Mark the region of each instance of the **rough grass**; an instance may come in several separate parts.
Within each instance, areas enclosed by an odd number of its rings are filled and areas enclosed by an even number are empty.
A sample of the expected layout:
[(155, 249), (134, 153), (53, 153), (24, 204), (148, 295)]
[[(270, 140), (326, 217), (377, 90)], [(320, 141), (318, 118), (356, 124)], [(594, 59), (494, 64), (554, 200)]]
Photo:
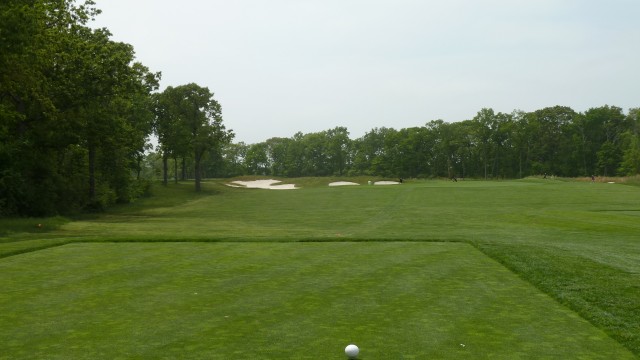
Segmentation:
[(632, 274), (621, 264), (607, 264), (595, 259), (551, 246), (547, 248), (527, 245), (506, 245), (482, 244), (478, 246), (481, 251), (498, 260), (546, 293), (550, 294), (561, 303), (576, 310), (582, 317), (607, 330), (612, 336), (628, 346), (637, 353), (637, 339), (639, 331), (638, 322), (640, 311), (637, 275)]
[(10, 241), (9, 239), (12, 235), (31, 234), (42, 234), (56, 230), (61, 226), (69, 222), (71, 220), (58, 216), (57, 217), (41, 218), (0, 218), (0, 242), (6, 241)]

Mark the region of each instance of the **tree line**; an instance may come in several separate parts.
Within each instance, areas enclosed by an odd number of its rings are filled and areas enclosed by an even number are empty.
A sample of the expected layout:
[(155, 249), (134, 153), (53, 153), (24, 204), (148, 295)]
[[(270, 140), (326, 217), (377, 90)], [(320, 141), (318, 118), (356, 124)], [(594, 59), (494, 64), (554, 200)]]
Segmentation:
[(150, 180), (142, 176), (146, 154), (150, 149), (149, 136), (155, 132), (164, 141), (168, 141), (167, 131), (183, 137), (184, 151), (190, 150), (197, 160), (208, 148), (231, 139), (232, 133), (224, 130), (219, 106), (208, 89), (192, 84), (166, 90), (161, 94), (178, 93), (173, 99), (157, 93), (161, 74), (152, 72), (136, 59), (132, 45), (113, 41), (107, 28), (93, 29), (89, 25), (100, 12), (93, 1), (55, 0), (3, 0), (0, 4), (0, 216), (37, 216), (100, 209), (114, 203), (130, 201), (148, 191)]
[(206, 158), (203, 167), (212, 178), (245, 175), (267, 175), (287, 177), (314, 176), (348, 176), (365, 175), (400, 178), (426, 178), (461, 177), (487, 179), (524, 177), (545, 174), (568, 177), (589, 176), (617, 176), (640, 174), (640, 108), (630, 109), (627, 114), (619, 107), (605, 105), (579, 113), (566, 106), (549, 107), (530, 112), (516, 111), (509, 113), (496, 112), (489, 108), (482, 109), (470, 120), (450, 123), (440, 120), (431, 121), (420, 127), (397, 129), (383, 127), (373, 129), (360, 138), (351, 140), (347, 128), (339, 127), (321, 132), (304, 134), (300, 132), (289, 138), (272, 138), (256, 144), (235, 143), (226, 145), (221, 152), (209, 154)]
[[(351, 139), (345, 126), (306, 135), (299, 132), (289, 138), (272, 138), (256, 144), (232, 143), (233, 132), (223, 126), (221, 107), (209, 89), (193, 83), (158, 91), (160, 75), (136, 61), (133, 46), (112, 40), (108, 28), (94, 29), (88, 25), (100, 12), (92, 0), (4, 0), (0, 5), (0, 216), (37, 216), (100, 209), (114, 203), (131, 201), (148, 191), (151, 181), (159, 176), (166, 185), (170, 179), (194, 179), (197, 191), (203, 178), (248, 175), (264, 175), (288, 177), (365, 175), (408, 178), (463, 177), (488, 178), (517, 178), (546, 173), (560, 176), (631, 175), (640, 173), (639, 109), (630, 109), (627, 114), (619, 107), (603, 106), (580, 113), (562, 105), (529, 112), (497, 113), (491, 109), (481, 109), (473, 119), (451, 123), (440, 120), (431, 121), (422, 126), (402, 129), (376, 128), (357, 139)], [(148, 139), (153, 134), (160, 144), (153, 153)]]

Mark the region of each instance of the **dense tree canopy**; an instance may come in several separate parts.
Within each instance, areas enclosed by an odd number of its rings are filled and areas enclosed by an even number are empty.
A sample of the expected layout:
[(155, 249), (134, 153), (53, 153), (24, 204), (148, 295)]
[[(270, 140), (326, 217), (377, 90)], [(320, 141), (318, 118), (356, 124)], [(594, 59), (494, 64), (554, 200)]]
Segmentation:
[[(127, 202), (141, 194), (148, 186), (148, 180), (141, 177), (145, 170), (150, 135), (155, 133), (159, 140), (166, 184), (168, 159), (173, 158), (176, 182), (178, 178), (178, 160), (182, 161), (182, 179), (187, 177), (187, 164), (192, 165), (197, 191), (204, 172), (214, 173), (213, 165), (224, 167), (222, 145), (230, 142), (233, 134), (222, 125), (221, 108), (208, 88), (192, 84), (167, 88), (163, 93), (156, 93), (160, 76), (136, 61), (133, 46), (113, 41), (107, 29), (93, 29), (88, 25), (100, 12), (90, 0), (79, 3), (72, 0), (49, 1), (41, 0), (20, 1), (8, 0), (0, 4), (0, 215), (45, 215), (88, 209), (95, 210), (116, 202)], [(204, 157), (207, 161), (207, 168), (202, 167)]]
[(110, 203), (128, 201), (141, 190), (133, 174), (139, 166), (151, 128), (152, 115), (149, 95), (158, 85), (159, 74), (152, 73), (141, 64), (134, 61), (134, 51), (130, 45), (112, 41), (108, 30), (88, 28), (87, 23), (99, 13), (91, 0), (80, 4), (71, 0), (51, 1), (32, 0), (28, 1), (5, 1), (0, 6), (0, 214), (42, 215), (91, 208), (99, 208)]
[[(167, 159), (171, 153), (176, 164), (179, 156), (185, 164), (187, 156), (193, 155), (195, 184), (196, 191), (200, 191), (202, 175), (202, 159), (206, 152), (212, 153), (221, 152), (222, 145), (229, 143), (233, 137), (233, 133), (225, 129), (222, 121), (220, 104), (214, 98), (209, 89), (193, 83), (176, 87), (168, 87), (163, 93), (155, 95), (156, 103), (156, 130), (161, 147), (163, 163), (164, 183), (167, 184)], [(183, 171), (187, 168), (183, 164)]]
[[(136, 61), (133, 46), (111, 40), (108, 29), (93, 29), (88, 25), (99, 12), (92, 1), (6, 0), (0, 3), (0, 216), (15, 215), (35, 216), (101, 208), (116, 202), (127, 202), (143, 193), (148, 183), (143, 176), (180, 179), (193, 178), (199, 191), (201, 178), (246, 175), (269, 175), (286, 177), (370, 175), (374, 176), (434, 178), (438, 177), (517, 178), (546, 173), (561, 176), (618, 176), (640, 174), (640, 109), (630, 109), (626, 115), (620, 107), (605, 105), (579, 113), (566, 106), (549, 107), (531, 112), (496, 113), (492, 108), (482, 108), (473, 119), (452, 123), (441, 120), (428, 121), (424, 126), (402, 129), (374, 128), (358, 139), (350, 139), (347, 128), (339, 127), (315, 133), (296, 133), (290, 138), (272, 138), (258, 144), (232, 143), (233, 133), (222, 125), (221, 107), (208, 88), (193, 84), (171, 87), (156, 94), (160, 76)], [(149, 153), (148, 137), (154, 133), (158, 139), (158, 153)]]
[(316, 133), (305, 134), (299, 133), (290, 138), (273, 138), (258, 144), (233, 144), (233, 151), (226, 152), (224, 161), (232, 164), (230, 172), (217, 172), (216, 176), (233, 176), (243, 174), (284, 176), (369, 175), (406, 178), (469, 177), (486, 179), (499, 178), (520, 178), (532, 175), (545, 174), (570, 177), (595, 175), (614, 176), (634, 175), (640, 173), (639, 109), (632, 109), (626, 115), (620, 107), (606, 106), (590, 109), (584, 113), (578, 113), (566, 106), (554, 106), (530, 112), (497, 113), (491, 108), (482, 108), (473, 119), (452, 123), (441, 120), (430, 121), (424, 126), (404, 129), (374, 128), (358, 139), (351, 140), (346, 128), (340, 127)]

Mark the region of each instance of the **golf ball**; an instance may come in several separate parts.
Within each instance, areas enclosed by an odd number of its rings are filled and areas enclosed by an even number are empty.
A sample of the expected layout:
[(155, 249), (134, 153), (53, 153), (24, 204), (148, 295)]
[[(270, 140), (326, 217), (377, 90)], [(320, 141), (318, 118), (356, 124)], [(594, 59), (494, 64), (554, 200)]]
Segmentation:
[(353, 344), (349, 344), (345, 349), (345, 354), (351, 359), (355, 359), (359, 353), (359, 347)]

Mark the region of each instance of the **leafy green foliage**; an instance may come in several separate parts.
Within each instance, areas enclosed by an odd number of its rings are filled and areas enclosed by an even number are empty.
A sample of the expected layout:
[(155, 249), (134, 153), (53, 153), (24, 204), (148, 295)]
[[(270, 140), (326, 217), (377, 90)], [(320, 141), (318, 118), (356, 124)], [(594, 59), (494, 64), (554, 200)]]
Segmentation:
[(0, 6), (0, 34), (2, 46), (0, 54), (0, 175), (0, 215), (42, 215), (76, 211), (85, 207), (101, 208), (114, 202), (126, 202), (132, 200), (132, 174), (145, 149), (146, 138), (151, 132), (151, 115), (148, 94), (157, 87), (159, 74), (151, 74), (145, 66), (134, 62), (134, 52), (130, 45), (112, 41), (107, 29), (91, 29), (87, 25), (99, 12), (92, 1), (76, 2), (67, 0), (54, 2), (37, 0), (27, 4), (16, 1), (3, 2)]
[(168, 87), (163, 93), (156, 95), (156, 129), (163, 153), (163, 163), (164, 183), (167, 184), (167, 159), (171, 153), (177, 163), (178, 156), (185, 157), (189, 153), (193, 154), (194, 165), (195, 185), (196, 191), (201, 191), (202, 169), (201, 163), (206, 151), (213, 152), (220, 151), (223, 145), (229, 143), (233, 137), (233, 133), (226, 130), (222, 122), (221, 106), (214, 98), (209, 89), (193, 83), (176, 87)]
[(364, 175), (410, 178), (523, 178), (529, 176), (546, 174), (565, 177), (633, 175), (638, 173), (638, 132), (637, 109), (633, 109), (625, 116), (620, 108), (608, 105), (590, 109), (584, 113), (577, 113), (568, 107), (556, 106), (529, 112), (515, 111), (509, 114), (497, 112), (489, 108), (481, 109), (473, 119), (454, 123), (437, 120), (429, 121), (424, 126), (397, 130), (392, 128), (375, 128), (356, 140), (348, 139), (348, 130), (342, 127), (310, 134), (297, 133), (292, 138), (273, 138), (257, 144), (234, 144), (235, 148), (241, 147), (243, 151), (227, 152), (226, 163), (235, 164), (233, 172), (217, 172), (216, 176), (237, 176), (240, 168), (237, 164), (244, 164), (244, 174), (295, 177), (303, 176)]

